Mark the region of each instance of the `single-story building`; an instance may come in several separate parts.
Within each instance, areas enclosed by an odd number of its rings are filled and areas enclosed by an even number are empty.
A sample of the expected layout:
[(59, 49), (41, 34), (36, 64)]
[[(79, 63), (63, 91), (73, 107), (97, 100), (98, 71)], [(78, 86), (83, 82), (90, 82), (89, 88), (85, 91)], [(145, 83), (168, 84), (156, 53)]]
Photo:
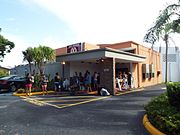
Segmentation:
[(131, 73), (133, 80), (133, 87), (135, 88), (153, 85), (157, 84), (162, 82), (161, 70), (160, 59), (160, 55), (158, 52), (132, 41), (123, 42), (112, 44), (98, 44), (94, 45), (83, 42), (84, 43), (78, 43), (70, 45), (60, 48), (56, 49), (56, 62), (59, 62), (62, 66), (61, 76), (64, 78), (68, 78), (73, 77), (75, 72), (84, 74), (88, 70), (92, 74), (96, 72), (100, 73), (100, 86), (105, 88), (111, 93), (109, 94), (115, 95), (118, 90), (116, 83), (116, 79), (120, 73)]

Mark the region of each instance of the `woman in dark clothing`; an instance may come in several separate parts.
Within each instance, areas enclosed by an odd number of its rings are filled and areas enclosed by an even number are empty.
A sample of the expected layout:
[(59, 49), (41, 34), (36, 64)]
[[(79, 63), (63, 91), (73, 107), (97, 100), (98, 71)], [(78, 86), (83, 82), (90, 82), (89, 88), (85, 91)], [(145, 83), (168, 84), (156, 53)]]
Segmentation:
[(41, 87), (43, 92), (43, 96), (45, 93), (44, 93), (45, 91), (47, 95), (48, 94), (47, 89), (47, 85), (48, 81), (45, 75), (43, 75), (41, 79)]
[(54, 82), (55, 92), (59, 91), (60, 87), (60, 82), (61, 80), (59, 75), (58, 72), (57, 72), (54, 78)]
[(32, 78), (30, 74), (28, 73), (27, 72), (26, 78), (26, 82), (25, 86), (26, 96), (30, 96), (31, 94), (32, 82)]
[(131, 87), (131, 80), (132, 76), (130, 71), (128, 74), (128, 82), (129, 90)]

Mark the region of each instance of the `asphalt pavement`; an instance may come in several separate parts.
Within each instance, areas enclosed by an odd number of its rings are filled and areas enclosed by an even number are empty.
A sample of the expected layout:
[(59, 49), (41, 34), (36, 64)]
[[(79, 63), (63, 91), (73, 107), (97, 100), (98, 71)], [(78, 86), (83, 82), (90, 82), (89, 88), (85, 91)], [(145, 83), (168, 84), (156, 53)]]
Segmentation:
[(103, 99), (76, 105), (63, 108), (58, 108), (53, 106), (47, 105), (40, 106), (26, 101), (23, 98), (14, 96), (10, 93), (0, 94), (0, 135), (148, 135), (148, 133), (144, 127), (142, 123), (142, 119), (145, 113), (144, 106), (146, 104), (154, 97), (159, 95), (165, 91), (164, 85), (159, 85), (154, 87), (149, 87), (143, 91), (136, 92), (118, 96), (114, 96)]

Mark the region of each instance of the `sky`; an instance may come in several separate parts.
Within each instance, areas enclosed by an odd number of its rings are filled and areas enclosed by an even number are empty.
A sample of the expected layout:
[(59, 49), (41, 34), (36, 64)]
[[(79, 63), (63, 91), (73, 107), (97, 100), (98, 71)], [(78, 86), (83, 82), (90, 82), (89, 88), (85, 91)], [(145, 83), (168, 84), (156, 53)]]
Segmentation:
[[(48, 46), (54, 49), (66, 46), (74, 43), (83, 42), (87, 42), (92, 44), (107, 43), (114, 43), (128, 41), (133, 41), (141, 44), (146, 46), (150, 46), (148, 44), (143, 42), (143, 38), (147, 31), (153, 24), (159, 14), (160, 10), (164, 9), (168, 4), (174, 3), (178, 0), (107, 0), (0, 0), (0, 27), (2, 30), (0, 34), (11, 41), (15, 42), (15, 48), (8, 54), (4, 58), (3, 62), (0, 62), (0, 66), (7, 67), (13, 67), (22, 64), (26, 64), (26, 62), (23, 62), (23, 58), (22, 51), (26, 50), (29, 47), (36, 47), (40, 45)], [(178, 42), (180, 38), (176, 37), (176, 42)], [(158, 45), (163, 43), (159, 42)]]

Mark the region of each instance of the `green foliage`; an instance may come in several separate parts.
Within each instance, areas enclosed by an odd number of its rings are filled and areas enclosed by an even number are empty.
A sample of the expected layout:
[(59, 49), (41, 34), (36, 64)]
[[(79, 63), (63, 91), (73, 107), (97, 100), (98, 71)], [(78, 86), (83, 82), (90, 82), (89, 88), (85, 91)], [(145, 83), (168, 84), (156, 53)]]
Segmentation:
[(180, 112), (174, 107), (169, 104), (168, 99), (167, 93), (165, 93), (161, 95), (160, 96), (155, 98), (147, 105), (145, 107), (146, 113), (147, 111), (148, 118), (153, 125), (162, 132), (167, 134), (170, 135), (176, 135), (180, 134)]
[[(6, 54), (6, 53), (10, 53), (11, 51), (15, 46), (15, 44), (2, 36), (1, 34), (0, 36), (0, 61), (3, 61), (3, 59)], [(1, 28), (0, 30), (1, 32)]]
[(27, 61), (29, 64), (30, 73), (32, 73), (31, 64), (33, 61), (33, 55), (34, 57), (33, 49), (34, 48), (31, 47), (27, 48), (27, 50), (23, 51), (22, 51), (24, 59), (23, 57), (23, 61)]
[[(171, 32), (173, 33), (177, 33), (175, 32), (179, 33), (180, 23), (180, 19), (179, 21), (180, 16), (179, 12), (180, 6), (180, 1), (178, 1), (177, 4), (173, 4), (169, 5), (163, 10), (161, 11), (159, 16), (157, 17), (156, 21), (152, 27), (147, 31), (147, 33), (144, 38), (144, 41), (149, 43), (153, 44), (163, 35), (165, 35), (161, 33), (165, 30), (165, 29), (168, 24), (172, 24), (171, 27)], [(167, 32), (166, 30), (166, 34), (168, 34)], [(168, 32), (170, 31), (169, 29)]]
[(178, 83), (170, 83), (166, 84), (167, 88), (167, 94), (169, 103), (173, 106), (180, 110), (180, 82)]
[(154, 43), (157, 41), (162, 38), (165, 42), (166, 46), (166, 67), (165, 78), (165, 82), (167, 82), (167, 59), (168, 49), (170, 34), (173, 33), (180, 33), (180, 13), (179, 15), (180, 9), (180, 1), (178, 0), (177, 3), (169, 5), (163, 10), (160, 13), (152, 27), (149, 29), (144, 37), (144, 41), (148, 43), (151, 43), (153, 48)]
[(46, 62), (51, 61), (53, 61), (55, 58), (55, 53), (54, 49), (51, 48), (46, 46), (42, 46), (40, 45), (39, 47), (35, 47), (33, 53), (34, 51), (34, 55), (33, 57), (35, 65), (37, 65), (38, 68), (40, 73), (43, 73), (43, 66), (44, 66)]
[(24, 59), (24, 60), (28, 61), (30, 67), (32, 62), (33, 63), (37, 66), (38, 70), (39, 68), (39, 73), (43, 73), (43, 67), (45, 66), (46, 62), (53, 61), (55, 60), (55, 50), (51, 48), (46, 46), (42, 46), (40, 45), (39, 47), (29, 48), (25, 51), (23, 51)]
[(0, 77), (3, 77), (8, 75), (8, 71), (2, 70), (0, 70)]

